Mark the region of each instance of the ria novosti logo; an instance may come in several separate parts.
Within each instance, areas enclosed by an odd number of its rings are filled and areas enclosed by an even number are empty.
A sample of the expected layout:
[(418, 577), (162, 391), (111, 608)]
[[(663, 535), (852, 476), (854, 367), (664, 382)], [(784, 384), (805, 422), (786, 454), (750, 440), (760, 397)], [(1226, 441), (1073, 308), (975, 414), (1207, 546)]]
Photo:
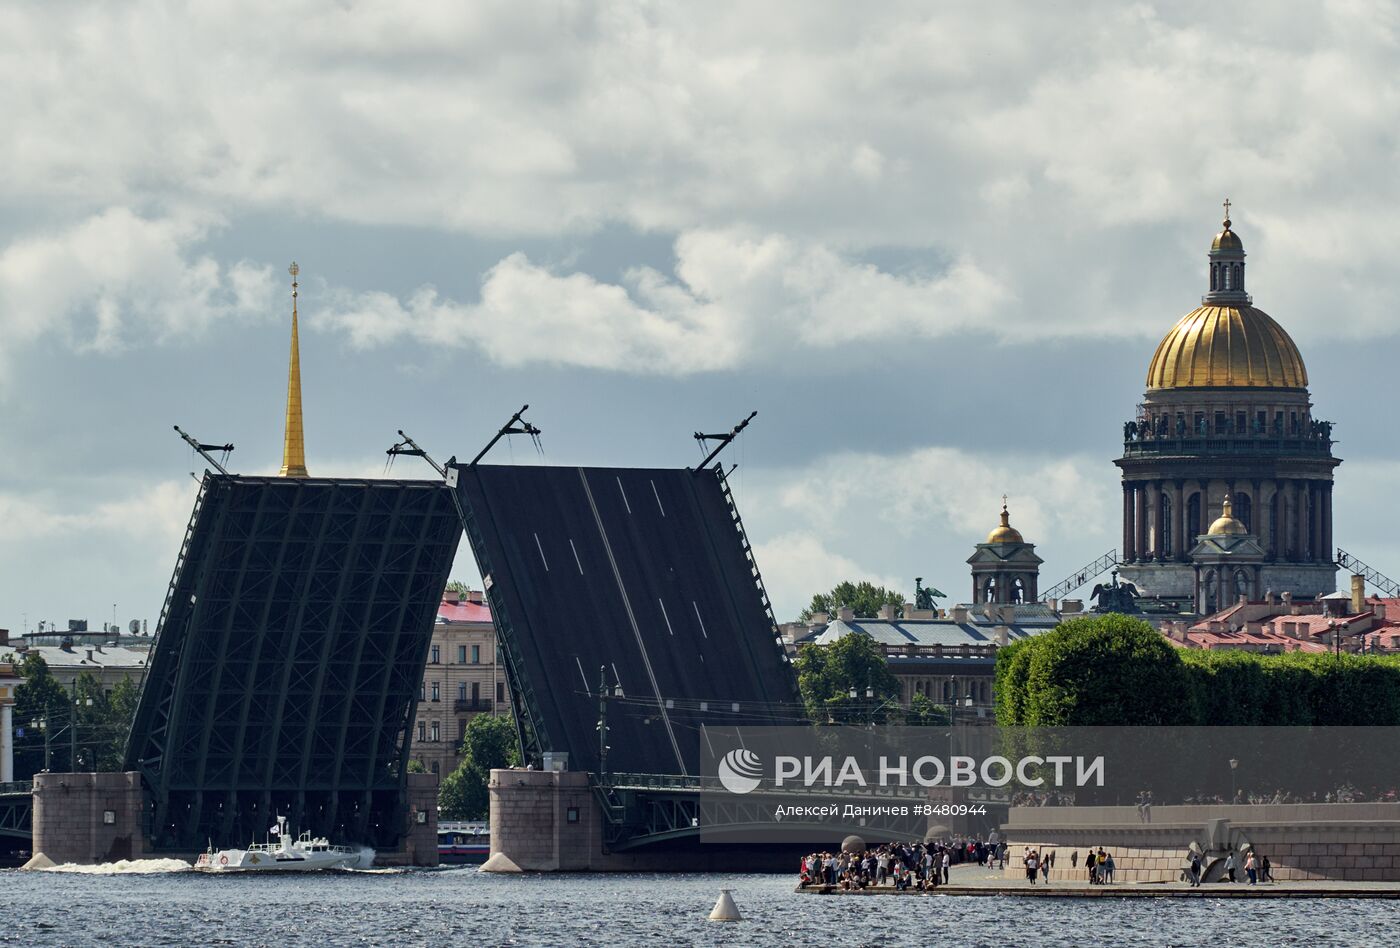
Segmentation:
[[(796, 785), (796, 789), (862, 787), (968, 787), (976, 785), (998, 789), (1013, 783), (1024, 788), (1105, 786), (1105, 758), (1063, 755), (1039, 756), (1032, 755), (1013, 760), (997, 755), (981, 759), (957, 754), (945, 761), (935, 755), (879, 757), (876, 769), (854, 757), (775, 755), (772, 785), (775, 790)], [(735, 794), (747, 794), (758, 788), (764, 776), (762, 757), (744, 747), (727, 752), (717, 765), (717, 776), (724, 789)]]
[(725, 755), (718, 764), (717, 775), (722, 786), (732, 794), (746, 794), (757, 788), (761, 782), (762, 766), (760, 758), (754, 752), (741, 748), (732, 750)]

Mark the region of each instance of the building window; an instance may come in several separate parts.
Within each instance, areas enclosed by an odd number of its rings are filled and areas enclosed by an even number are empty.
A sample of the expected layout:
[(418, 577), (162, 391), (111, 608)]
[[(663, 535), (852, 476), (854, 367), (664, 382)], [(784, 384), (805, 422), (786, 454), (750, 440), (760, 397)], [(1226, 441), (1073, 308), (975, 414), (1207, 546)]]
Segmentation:
[(438, 742), (441, 740), (440, 729), (440, 723), (434, 720), (431, 724), (431, 742)]
[(465, 701), (467, 696), (466, 689), (466, 682), (459, 682), (457, 688), (457, 699), (460, 701)]
[(459, 645), (457, 648), (457, 662), (460, 664), (465, 664), (467, 660), (467, 649), (465, 645)]
[(435, 644), (431, 646), (431, 655), (430, 662), (433, 664), (439, 664), (441, 660), (440, 657), (440, 646)]
[(467, 724), (466, 719), (458, 719), (458, 737), (457, 739), (459, 742), (464, 741)]
[(420, 683), (419, 702), (426, 700), (426, 683)]
[(471, 686), (472, 692), (471, 699), (474, 706), (478, 704), (480, 700), (480, 682), (473, 682)]
[(426, 741), (426, 723), (420, 720), (417, 724), (417, 739), (420, 743)]
[(480, 645), (471, 645), (471, 664), (480, 664), (480, 653), (481, 649)]
[(430, 763), (430, 770), (432, 774), (436, 775), (440, 775), (440, 761), (435, 760)]
[(504, 682), (497, 681), (496, 686), (496, 703), (502, 703), (505, 701), (504, 690)]
[(112, 810), (104, 810), (103, 812), (102, 821), (104, 825), (115, 825), (115, 812)]
[(440, 701), (440, 682), (433, 681), (431, 688), (431, 699), (434, 703)]

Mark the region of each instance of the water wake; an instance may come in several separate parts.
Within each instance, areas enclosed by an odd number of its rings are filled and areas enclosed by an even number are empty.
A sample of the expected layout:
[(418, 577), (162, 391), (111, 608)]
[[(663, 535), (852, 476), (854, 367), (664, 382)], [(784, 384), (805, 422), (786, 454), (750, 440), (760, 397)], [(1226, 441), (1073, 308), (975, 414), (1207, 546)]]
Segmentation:
[(63, 864), (45, 868), (40, 871), (97, 875), (147, 874), (180, 872), (193, 870), (191, 864), (182, 860), (173, 858), (122, 860), (116, 862), (94, 865)]

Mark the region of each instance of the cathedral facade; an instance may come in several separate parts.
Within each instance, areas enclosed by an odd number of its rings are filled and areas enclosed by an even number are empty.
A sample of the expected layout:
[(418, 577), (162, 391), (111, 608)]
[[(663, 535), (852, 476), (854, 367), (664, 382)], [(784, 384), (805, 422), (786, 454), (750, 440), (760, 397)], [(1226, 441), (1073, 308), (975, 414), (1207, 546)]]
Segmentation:
[(1303, 358), (1286, 330), (1253, 303), (1245, 288), (1245, 251), (1227, 216), (1209, 251), (1207, 290), (1199, 306), (1180, 320), (1160, 342), (1149, 365), (1146, 395), (1133, 420), (1124, 424), (1124, 452), (1115, 463), (1121, 469), (1123, 490), (1122, 575), (1145, 596), (1161, 598), (1196, 612), (1212, 611), (1246, 596), (1291, 592), (1296, 599), (1314, 598), (1334, 591), (1336, 571), (1332, 533), (1333, 471), (1341, 461), (1332, 454), (1331, 424), (1314, 419)]

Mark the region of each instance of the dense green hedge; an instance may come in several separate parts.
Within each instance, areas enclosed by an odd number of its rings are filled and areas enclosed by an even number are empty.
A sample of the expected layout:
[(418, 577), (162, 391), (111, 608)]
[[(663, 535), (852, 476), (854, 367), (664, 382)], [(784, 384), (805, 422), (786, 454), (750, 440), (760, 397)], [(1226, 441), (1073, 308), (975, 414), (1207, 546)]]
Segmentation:
[(999, 651), (996, 666), (996, 713), (1000, 724), (1032, 726), (1145, 725), (1400, 725), (1400, 657), (1309, 653), (1265, 655), (1235, 651), (1184, 650), (1176, 648), (1146, 622), (1118, 614), (1071, 618), (1049, 633), (1020, 641)]

